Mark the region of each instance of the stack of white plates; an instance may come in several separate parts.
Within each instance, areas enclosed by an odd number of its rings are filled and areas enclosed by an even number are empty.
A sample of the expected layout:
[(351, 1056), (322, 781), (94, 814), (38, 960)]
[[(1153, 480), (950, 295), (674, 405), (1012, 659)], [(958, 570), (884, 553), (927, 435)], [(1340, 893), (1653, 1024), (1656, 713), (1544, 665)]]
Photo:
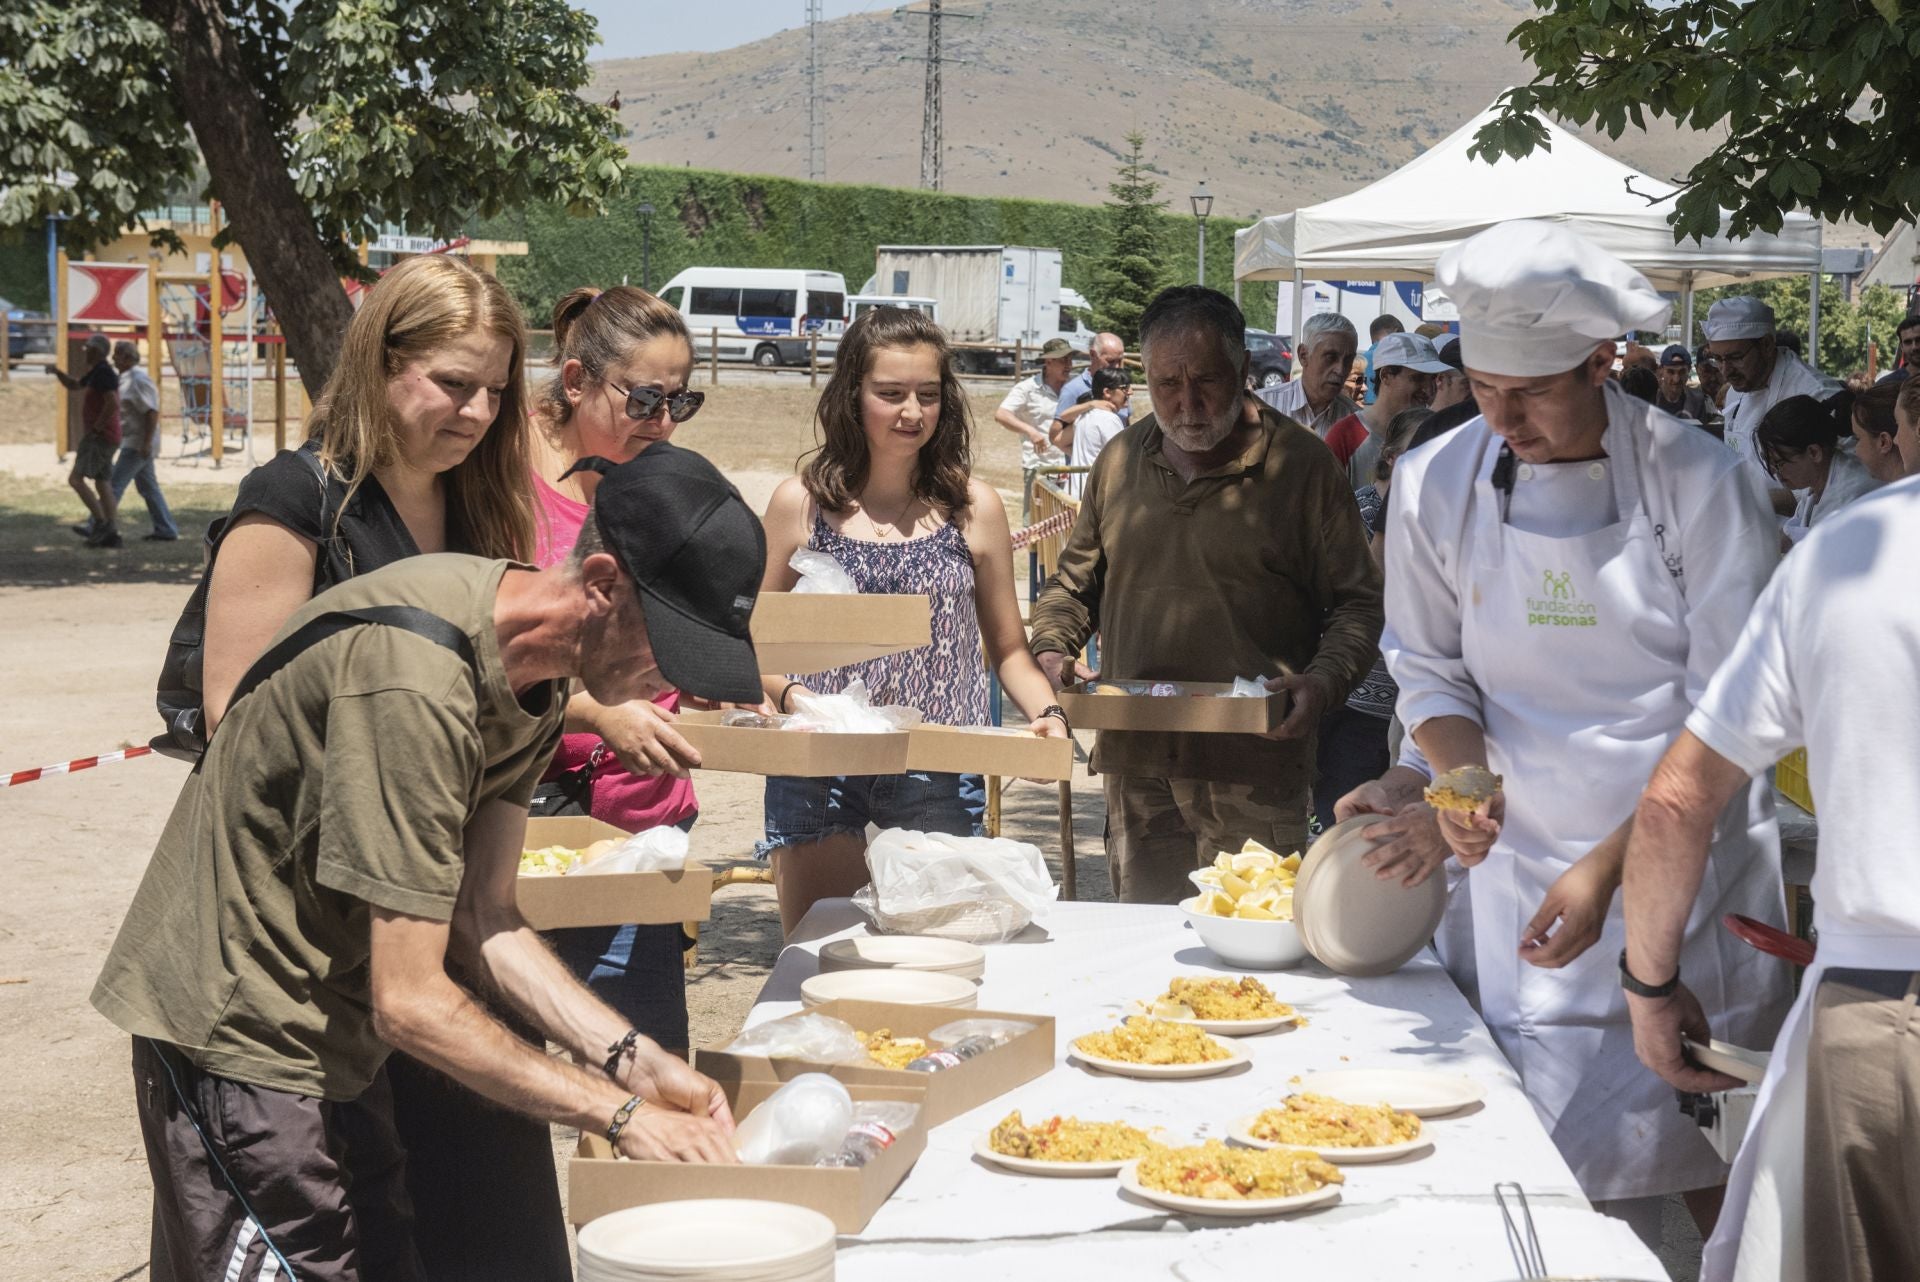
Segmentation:
[(898, 969), (943, 973), (966, 979), (979, 980), (984, 974), (986, 955), (980, 947), (962, 941), (926, 936), (894, 936), (881, 935), (855, 937), (829, 942), (820, 949), (820, 968), (823, 973), (867, 969)]
[(803, 1005), (811, 1007), (837, 1000), (851, 1000), (970, 1009), (978, 1007), (978, 988), (972, 980), (945, 973), (902, 969), (859, 969), (819, 974), (805, 981), (801, 990)]
[(833, 1282), (836, 1238), (834, 1223), (816, 1211), (783, 1203), (742, 1199), (713, 1199), (660, 1203), (626, 1209), (596, 1219), (578, 1231), (578, 1282)]

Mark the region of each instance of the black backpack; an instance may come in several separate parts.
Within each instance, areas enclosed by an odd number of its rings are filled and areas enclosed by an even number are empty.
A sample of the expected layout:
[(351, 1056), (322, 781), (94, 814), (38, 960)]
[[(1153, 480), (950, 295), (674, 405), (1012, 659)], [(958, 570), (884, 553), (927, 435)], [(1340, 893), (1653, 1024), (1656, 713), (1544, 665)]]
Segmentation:
[[(165, 729), (149, 743), (155, 752), (192, 763), (203, 757), (208, 742), (204, 728), (203, 653), (207, 596), (214, 560), (229, 519), (224, 517), (210, 525), (206, 535), (206, 569), (173, 628), (156, 688), (156, 704)], [(404, 628), (461, 654), (471, 666), (473, 659), (465, 636), (440, 617), (409, 607), (378, 607), (360, 611), (336, 612), (317, 618), (267, 652), (248, 671), (235, 693), (232, 703), (305, 648), (338, 630), (364, 622)], [(331, 532), (319, 546), (313, 589), (315, 595), (354, 576), (352, 552), (338, 535)], [(315, 442), (309, 442), (295, 452), (311, 468), (320, 491), (321, 529), (332, 531), (332, 516), (346, 500), (345, 483), (330, 474), (319, 458)], [(323, 630), (319, 624), (337, 621)]]

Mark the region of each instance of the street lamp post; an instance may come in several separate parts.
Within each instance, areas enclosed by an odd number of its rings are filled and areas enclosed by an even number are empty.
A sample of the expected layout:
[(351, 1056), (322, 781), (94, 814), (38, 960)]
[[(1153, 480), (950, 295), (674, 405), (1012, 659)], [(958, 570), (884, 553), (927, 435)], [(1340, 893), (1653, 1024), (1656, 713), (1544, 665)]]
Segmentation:
[(1205, 263), (1206, 221), (1210, 214), (1213, 197), (1208, 191), (1206, 182), (1203, 178), (1190, 196), (1191, 207), (1198, 224), (1198, 263), (1196, 283), (1205, 285)]
[(642, 224), (643, 244), (642, 289), (651, 292), (650, 273), (650, 241), (651, 223), (655, 207), (649, 202), (642, 202), (637, 209)]

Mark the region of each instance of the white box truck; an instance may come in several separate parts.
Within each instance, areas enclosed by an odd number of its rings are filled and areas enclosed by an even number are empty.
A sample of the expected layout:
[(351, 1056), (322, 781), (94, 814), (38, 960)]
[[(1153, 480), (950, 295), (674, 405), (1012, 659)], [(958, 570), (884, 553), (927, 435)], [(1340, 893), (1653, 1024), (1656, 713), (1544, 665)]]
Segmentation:
[[(1071, 317), (1062, 318), (1061, 253), (1058, 249), (995, 245), (967, 246), (880, 246), (876, 253), (876, 271), (868, 294), (917, 296), (937, 300), (939, 321), (956, 343), (1022, 344), (1030, 351), (1051, 338), (1063, 336), (1083, 347), (1086, 334)], [(1013, 353), (962, 350), (956, 354), (961, 368), (969, 371), (1010, 370)]]

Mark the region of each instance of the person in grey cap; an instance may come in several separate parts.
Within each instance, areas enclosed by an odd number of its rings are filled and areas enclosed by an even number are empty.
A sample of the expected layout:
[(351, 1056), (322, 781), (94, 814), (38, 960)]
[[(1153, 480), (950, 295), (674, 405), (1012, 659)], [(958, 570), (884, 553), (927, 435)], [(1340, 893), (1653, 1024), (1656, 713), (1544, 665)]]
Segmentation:
[(1756, 480), (1772, 492), (1775, 512), (1786, 516), (1794, 510), (1794, 498), (1768, 476), (1753, 441), (1754, 432), (1772, 406), (1794, 395), (1824, 396), (1831, 388), (1822, 376), (1797, 356), (1780, 348), (1776, 336), (1776, 319), (1772, 308), (1756, 297), (1740, 296), (1719, 299), (1711, 306), (1703, 326), (1708, 352), (1717, 359), (1729, 389), (1723, 405), (1724, 441), (1751, 470)]
[(1697, 423), (1716, 436), (1721, 436), (1723, 429), (1722, 415), (1702, 389), (1689, 386), (1692, 362), (1691, 354), (1683, 344), (1669, 344), (1661, 353), (1656, 371), (1659, 389), (1654, 405), (1666, 412)]
[(1022, 468), (1028, 472), (1041, 465), (1058, 466), (1065, 463), (1065, 454), (1049, 440), (1049, 431), (1054, 421), (1061, 392), (1069, 379), (1076, 352), (1068, 340), (1056, 337), (1043, 344), (1039, 351), (1040, 370), (1016, 383), (995, 411), (995, 422), (1021, 438)]
[[(674, 688), (707, 700), (757, 703), (762, 694), (748, 626), (766, 558), (761, 526), (725, 479), (700, 456), (660, 442), (624, 465), (584, 459), (604, 475), (571, 558), (546, 569), (452, 553), (410, 557), (338, 584), (296, 611), (239, 687), (182, 791), (91, 996), (94, 1007), (131, 1036), (138, 1113), (154, 1188), (151, 1272), (154, 1279), (291, 1277), (306, 1282), (420, 1282), (424, 1278), (385, 1063), (401, 1050), (503, 1109), (600, 1135), (628, 1158), (733, 1162), (730, 1108), (717, 1085), (640, 1035), (577, 980), (520, 917), (514, 894), (531, 795), (560, 738), (569, 681), (609, 706)], [(495, 1011), (510, 1013), (570, 1054), (556, 1057), (514, 1034)]]
[(1440, 359), (1431, 339), (1416, 334), (1397, 332), (1384, 336), (1372, 350), (1376, 392), (1372, 402), (1334, 425), (1324, 439), (1348, 471), (1350, 483), (1355, 490), (1372, 482), (1389, 425), (1404, 410), (1430, 405), (1438, 377), (1454, 370)]

